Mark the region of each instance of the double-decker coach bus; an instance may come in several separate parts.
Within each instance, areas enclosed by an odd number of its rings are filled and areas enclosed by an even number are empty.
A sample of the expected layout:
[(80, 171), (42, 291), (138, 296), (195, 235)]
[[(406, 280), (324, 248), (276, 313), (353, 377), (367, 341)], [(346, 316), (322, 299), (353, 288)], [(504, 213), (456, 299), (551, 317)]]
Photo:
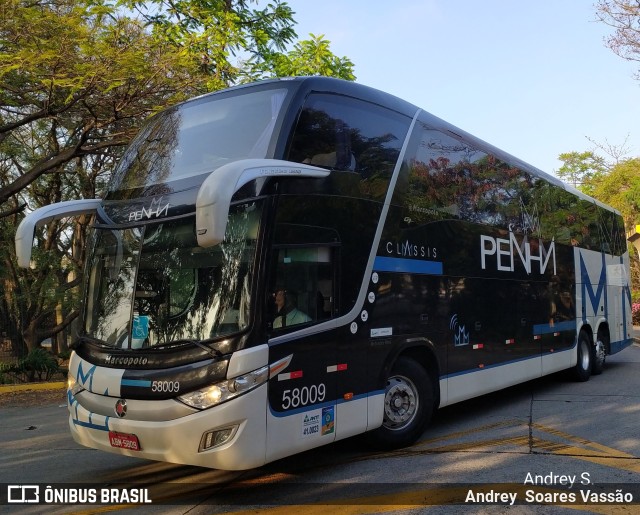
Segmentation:
[(103, 198), (72, 201), (39, 208), (24, 219), (15, 238), (20, 265), (28, 267), (35, 228), (51, 219), (93, 213), (94, 219), (87, 257), (82, 325), (69, 366), (69, 423), (74, 439), (85, 446), (137, 457), (223, 469), (245, 469), (367, 431), (379, 446), (408, 446), (422, 434), (435, 409), (568, 368), (582, 381), (603, 370), (606, 357), (632, 343), (627, 245), (621, 214), (403, 100), (355, 83), (316, 77), (266, 81), (202, 96), (163, 111), (149, 120), (124, 154)]

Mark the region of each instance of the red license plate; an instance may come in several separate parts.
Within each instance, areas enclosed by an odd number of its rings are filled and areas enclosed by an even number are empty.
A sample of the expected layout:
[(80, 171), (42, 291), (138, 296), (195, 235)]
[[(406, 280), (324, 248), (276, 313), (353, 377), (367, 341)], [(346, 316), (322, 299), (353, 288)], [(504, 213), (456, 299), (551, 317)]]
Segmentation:
[(111, 431), (109, 433), (109, 438), (111, 446), (113, 447), (136, 451), (140, 451), (140, 445), (138, 437), (134, 434), (122, 433)]

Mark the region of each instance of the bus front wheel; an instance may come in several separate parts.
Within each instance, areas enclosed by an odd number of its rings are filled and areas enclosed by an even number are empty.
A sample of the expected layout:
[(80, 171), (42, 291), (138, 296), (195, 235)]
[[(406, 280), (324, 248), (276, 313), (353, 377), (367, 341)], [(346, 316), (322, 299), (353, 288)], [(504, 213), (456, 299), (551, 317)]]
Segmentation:
[(426, 370), (414, 360), (402, 355), (394, 365), (387, 380), (384, 399), (384, 416), (382, 426), (370, 433), (370, 441), (379, 448), (396, 448), (411, 445), (417, 440), (430, 420), (433, 409), (434, 398), (432, 383)]
[(575, 379), (582, 382), (589, 380), (592, 372), (592, 357), (593, 357), (591, 340), (587, 334), (584, 331), (579, 334), (577, 349), (577, 363), (573, 371)]

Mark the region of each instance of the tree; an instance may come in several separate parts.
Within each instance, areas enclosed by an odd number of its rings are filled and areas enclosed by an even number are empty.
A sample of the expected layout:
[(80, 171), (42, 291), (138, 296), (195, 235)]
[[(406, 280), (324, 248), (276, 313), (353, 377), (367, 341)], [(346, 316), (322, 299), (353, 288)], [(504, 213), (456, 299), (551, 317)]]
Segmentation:
[[(640, 158), (622, 159), (621, 154), (626, 153), (625, 146), (614, 146), (606, 144), (597, 146), (606, 151), (614, 161), (609, 161), (591, 151), (581, 152), (570, 152), (559, 155), (559, 159), (565, 163), (556, 173), (561, 179), (572, 184), (585, 193), (618, 210), (622, 215), (627, 228), (634, 227), (640, 219)], [(636, 259), (631, 259), (632, 288), (636, 296), (640, 294), (640, 261)], [(635, 253), (634, 247), (630, 246), (630, 252)]]
[(0, 26), (0, 136), (4, 172), (0, 186), (0, 204), (19, 198), (19, 193), (44, 173), (60, 173), (75, 158), (103, 154), (113, 147), (120, 147), (128, 142), (141, 120), (165, 103), (183, 98), (185, 94), (203, 91), (202, 85), (193, 79), (193, 66), (169, 45), (146, 33), (143, 26), (135, 20), (119, 15), (115, 8), (102, 1), (82, 0), (62, 0), (26, 2), (22, 0), (8, 0), (3, 5)]
[(21, 335), (30, 350), (44, 338), (52, 336), (77, 316), (71, 288), (77, 284), (77, 267), (83, 261), (82, 227), (55, 221), (37, 233), (39, 251), (34, 256), (41, 266), (33, 270), (21, 271), (15, 266), (12, 241), (20, 212), (28, 205), (31, 209), (70, 198), (95, 197), (105, 176), (105, 168), (113, 162), (143, 119), (167, 102), (180, 100), (186, 94), (205, 91), (193, 77), (194, 67), (168, 44), (147, 33), (142, 24), (119, 13), (106, 2), (87, 0), (20, 1), (8, 0), (1, 7), (0, 28), (0, 236), (7, 251), (1, 255), (0, 279), (3, 287), (2, 318), (10, 333)]
[(207, 90), (214, 91), (258, 78), (271, 68), (273, 56), (285, 50), (287, 45), (295, 40), (293, 12), (288, 5), (280, 0), (273, 0), (263, 9), (250, 9), (251, 0), (120, 0), (121, 4), (139, 15), (139, 19), (150, 29), (155, 36), (187, 55), (205, 77)]
[(310, 75), (320, 75), (355, 80), (353, 72), (354, 65), (348, 58), (335, 56), (330, 49), (330, 42), (323, 37), (310, 34), (310, 40), (298, 41), (290, 51), (285, 51), (288, 45), (295, 40), (296, 34), (293, 28), (293, 12), (287, 4), (277, 0), (263, 9), (250, 9), (248, 0), (187, 0), (183, 1), (161, 0), (122, 0), (123, 4), (136, 12), (159, 36), (187, 52), (208, 76), (207, 84), (208, 90), (216, 90), (236, 84), (265, 78)]
[(165, 106), (189, 97), (257, 78), (277, 75), (273, 62), (295, 38), (291, 9), (283, 1), (273, 0), (265, 9), (250, 9), (248, 0), (4, 0), (0, 5), (0, 240), (3, 250), (0, 260), (0, 323), (14, 338), (14, 347), (36, 348), (41, 340), (54, 335), (76, 318), (78, 271), (84, 259), (85, 221), (54, 221), (37, 231), (34, 259), (39, 264), (35, 269), (21, 270), (16, 267), (13, 246), (14, 231), (25, 211), (65, 199), (98, 197), (123, 149), (145, 119)]
[[(608, 174), (601, 177), (593, 186), (593, 196), (619, 210), (625, 220), (625, 225), (628, 229), (634, 227), (640, 219), (640, 157), (623, 161), (615, 165)], [(640, 294), (640, 261), (637, 256), (631, 260), (631, 271), (632, 289), (636, 299)], [(630, 244), (630, 252), (635, 255), (635, 248)]]
[(579, 187), (589, 194), (591, 189), (591, 183), (608, 172), (609, 166), (605, 159), (591, 151), (583, 152), (571, 152), (560, 154), (557, 158), (564, 163), (556, 172), (559, 178), (575, 187)]
[[(640, 3), (636, 0), (599, 0), (596, 6), (596, 14), (598, 19), (615, 30), (614, 34), (608, 37), (606, 41), (607, 46), (615, 53), (626, 60), (640, 62)], [(640, 80), (640, 70), (636, 74), (636, 78)]]
[(593, 185), (593, 195), (598, 199), (614, 207), (619, 210), (625, 219), (626, 225), (635, 225), (640, 218), (640, 158), (636, 158), (626, 160), (614, 166), (609, 173), (599, 178)]
[(353, 71), (353, 63), (346, 57), (339, 58), (330, 51), (330, 42), (325, 39), (323, 35), (318, 36), (310, 34), (311, 39), (298, 42), (288, 54), (279, 54), (274, 60), (274, 69), (277, 76), (293, 76), (318, 75), (342, 78), (348, 80), (356, 80)]

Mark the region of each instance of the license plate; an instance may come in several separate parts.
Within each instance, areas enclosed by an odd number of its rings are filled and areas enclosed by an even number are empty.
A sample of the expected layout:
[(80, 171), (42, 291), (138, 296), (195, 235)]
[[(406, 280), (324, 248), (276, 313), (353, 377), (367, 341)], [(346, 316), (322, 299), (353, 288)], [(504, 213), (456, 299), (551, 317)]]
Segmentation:
[(113, 447), (136, 451), (140, 451), (140, 445), (138, 437), (134, 434), (122, 433), (111, 431), (109, 433), (109, 438), (111, 446)]

